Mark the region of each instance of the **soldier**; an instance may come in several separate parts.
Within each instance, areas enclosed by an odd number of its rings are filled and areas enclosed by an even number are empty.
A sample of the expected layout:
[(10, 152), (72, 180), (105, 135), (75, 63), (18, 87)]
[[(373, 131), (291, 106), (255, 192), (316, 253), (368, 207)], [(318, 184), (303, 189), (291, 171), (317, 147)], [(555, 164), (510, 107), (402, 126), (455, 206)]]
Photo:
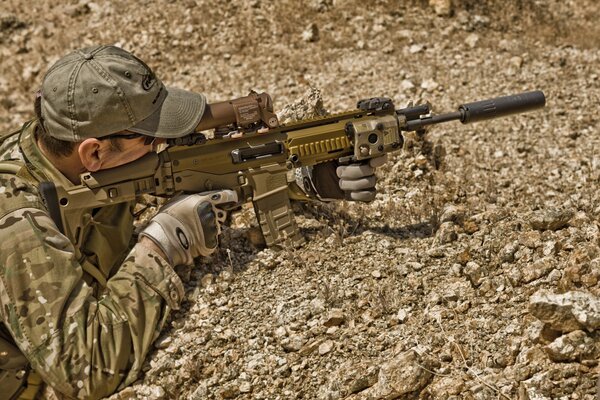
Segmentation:
[[(125, 50), (112, 46), (96, 46), (72, 52), (55, 63), (47, 72), (35, 101), (36, 118), (17, 131), (0, 137), (0, 317), (0, 398), (34, 398), (43, 381), (61, 395), (74, 398), (101, 398), (127, 386), (135, 380), (152, 343), (158, 337), (170, 311), (179, 309), (184, 293), (183, 283), (174, 268), (179, 265), (193, 265), (194, 257), (211, 255), (216, 249), (218, 232), (217, 206), (229, 200), (228, 191), (180, 196), (168, 202), (140, 234), (134, 246), (129, 247), (133, 232), (133, 203), (123, 203), (89, 210), (89, 222), (80, 228), (77, 243), (71, 243), (58, 229), (50, 217), (38, 191), (40, 181), (54, 181), (68, 188), (79, 183), (81, 173), (106, 169), (129, 163), (156, 149), (167, 139), (190, 134), (197, 127), (207, 106), (204, 95), (165, 86), (146, 64)], [(298, 171), (301, 180), (310, 182), (319, 197), (371, 200), (374, 196), (374, 166), (340, 167), (337, 176), (333, 165)], [(383, 163), (381, 158), (373, 166)]]

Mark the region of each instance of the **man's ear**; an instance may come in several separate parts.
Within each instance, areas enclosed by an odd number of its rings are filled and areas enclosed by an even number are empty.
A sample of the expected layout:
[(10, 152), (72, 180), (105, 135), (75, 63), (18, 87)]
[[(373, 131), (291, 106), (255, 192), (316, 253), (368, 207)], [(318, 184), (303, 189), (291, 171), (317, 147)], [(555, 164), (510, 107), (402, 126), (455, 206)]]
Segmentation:
[(99, 170), (102, 164), (100, 157), (100, 151), (101, 143), (98, 139), (94, 138), (89, 138), (82, 141), (79, 145), (77, 150), (80, 158), (81, 162), (87, 171), (93, 172)]

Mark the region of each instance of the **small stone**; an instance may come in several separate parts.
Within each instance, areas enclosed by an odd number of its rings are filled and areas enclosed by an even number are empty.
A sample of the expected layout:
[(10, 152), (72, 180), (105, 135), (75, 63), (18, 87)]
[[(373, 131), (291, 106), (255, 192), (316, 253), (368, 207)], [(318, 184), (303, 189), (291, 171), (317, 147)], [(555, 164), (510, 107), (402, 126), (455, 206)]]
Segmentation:
[(319, 30), (318, 26), (314, 23), (310, 23), (307, 27), (302, 33), (302, 40), (306, 42), (317, 42), (319, 39)]
[(154, 346), (159, 349), (164, 349), (168, 347), (172, 344), (173, 341), (171, 336), (164, 336), (158, 339), (154, 342)]
[(463, 270), (463, 272), (474, 286), (479, 286), (482, 280), (483, 271), (480, 265), (475, 262), (471, 261), (466, 264)]
[(449, 271), (452, 276), (458, 277), (462, 275), (462, 265), (457, 263), (455, 263), (450, 267)]
[(232, 282), (234, 278), (233, 272), (228, 270), (224, 270), (218, 275), (217, 280), (224, 282)]
[(498, 254), (498, 257), (502, 263), (503, 262), (512, 263), (515, 259), (514, 255), (518, 251), (519, 247), (519, 243), (517, 241), (513, 241), (513, 242), (507, 244), (502, 248)]
[(441, 17), (448, 16), (451, 14), (452, 10), (452, 1), (450, 0), (429, 0), (429, 5), (433, 8), (436, 15)]
[(405, 309), (399, 309), (396, 315), (397, 320), (402, 323), (403, 322), (407, 319), (409, 311)]
[(472, 49), (476, 47), (479, 40), (480, 39), (478, 34), (474, 33), (471, 34), (466, 37), (465, 42), (471, 49)]
[(320, 355), (324, 355), (328, 353), (333, 349), (334, 345), (333, 341), (331, 340), (326, 340), (326, 341), (320, 344), (318, 350), (318, 351)]
[(520, 70), (523, 64), (523, 58), (518, 56), (514, 56), (510, 58), (509, 62), (513, 67)]
[(446, 301), (456, 301), (460, 298), (465, 296), (471, 289), (468, 283), (463, 280), (460, 281), (448, 283), (443, 290), (442, 298)]
[(568, 225), (572, 227), (582, 228), (585, 225), (590, 223), (590, 219), (585, 212), (581, 211), (579, 211), (569, 220)]
[(249, 393), (252, 391), (252, 387), (251, 383), (247, 382), (242, 382), (239, 387), (239, 391), (242, 393)]
[(556, 241), (552, 240), (548, 241), (543, 244), (543, 250), (542, 252), (544, 256), (551, 256), (557, 254), (560, 248), (559, 247)]
[(444, 258), (447, 254), (447, 248), (444, 246), (440, 246), (432, 248), (426, 251), (426, 255), (431, 258)]
[(311, 301), (309, 306), (310, 310), (313, 315), (317, 315), (323, 313), (325, 310), (325, 301), (320, 298), (316, 298), (312, 300)]
[(322, 343), (322, 340), (313, 340), (313, 341), (301, 347), (299, 351), (299, 355), (306, 356), (312, 353), (319, 348), (319, 347)]
[(445, 206), (440, 217), (440, 223), (448, 222), (452, 222), (456, 224), (461, 225), (465, 218), (465, 211), (463, 207), (451, 204)]
[(548, 209), (544, 210), (540, 210), (532, 213), (529, 217), (529, 224), (533, 229), (541, 231), (548, 230), (555, 231), (567, 227), (570, 219), (574, 216), (574, 211), (569, 209)]
[(302, 336), (298, 335), (293, 335), (288, 338), (282, 340), (281, 343), (282, 348), (287, 352), (296, 352), (301, 350), (303, 345), (306, 341)]
[[(377, 366), (351, 360), (344, 363), (335, 371), (331, 374), (327, 374), (331, 377), (321, 391), (323, 395), (318, 398), (336, 398), (340, 399), (345, 398), (351, 394), (358, 393), (376, 384), (377, 383), (379, 367)], [(331, 396), (332, 392), (336, 395)]]
[(382, 277), (382, 275), (380, 271), (379, 270), (375, 270), (371, 272), (371, 274), (374, 278), (378, 279)]
[(436, 233), (436, 238), (440, 244), (445, 244), (453, 242), (457, 240), (458, 236), (454, 222), (443, 222), (440, 226)]
[(422, 359), (414, 350), (410, 350), (396, 356), (382, 365), (379, 371), (378, 381), (375, 385), (368, 389), (369, 393), (365, 393), (367, 398), (387, 399), (408, 398), (411, 394), (418, 393), (431, 381), (433, 375), (430, 371), (435, 368), (428, 360)]
[(166, 398), (166, 393), (164, 389), (160, 386), (153, 385), (149, 387), (149, 399), (154, 400), (161, 400)]
[(217, 395), (219, 398), (226, 399), (232, 399), (240, 395), (240, 390), (239, 386), (234, 383), (230, 383), (222, 387), (217, 391)]
[(439, 87), (439, 84), (435, 81), (432, 79), (425, 79), (421, 84), (421, 88), (429, 92), (431, 92), (435, 90)]
[(412, 54), (414, 54), (422, 52), (424, 50), (424, 46), (420, 44), (414, 44), (409, 47), (409, 52)]
[(326, 319), (323, 325), (327, 327), (338, 326), (344, 323), (345, 319), (345, 317), (342, 310), (340, 309), (332, 309), (328, 314)]
[(422, 264), (418, 262), (408, 262), (407, 265), (411, 270), (415, 271), (419, 271), (423, 268), (423, 264)]
[[(138, 397), (136, 392), (134, 388), (130, 387), (127, 387), (109, 398), (108, 400), (130, 400), (137, 399)], [(43, 394), (41, 398), (45, 398), (47, 397)], [(50, 398), (54, 399), (55, 397), (46, 396)]]
[(339, 329), (339, 327), (337, 326), (331, 326), (333, 327), (329, 327), (326, 332), (327, 335), (332, 335), (336, 333)]
[(471, 253), (469, 249), (466, 249), (457, 254), (456, 261), (457, 262), (459, 266), (464, 265), (470, 261), (471, 261), (472, 257)]
[(580, 330), (576, 330), (571, 332), (556, 339), (552, 343), (545, 347), (545, 350), (552, 361), (561, 362), (567, 362), (580, 361), (584, 359), (590, 359), (594, 357), (595, 349), (595, 344), (594, 340), (587, 336), (586, 333)]
[(530, 299), (529, 308), (530, 313), (540, 320), (548, 324), (553, 329), (562, 332), (568, 332), (581, 329), (583, 328), (592, 331), (600, 328), (600, 299), (590, 293), (577, 291), (568, 292), (563, 294), (554, 294), (545, 290), (540, 290), (533, 295)]
[(479, 229), (479, 227), (477, 223), (471, 220), (468, 220), (463, 223), (463, 229), (465, 232), (466, 233), (470, 235), (478, 231)]
[(411, 81), (407, 79), (405, 79), (400, 82), (400, 90), (403, 92), (414, 89), (415, 87), (414, 83)]
[(275, 336), (278, 337), (284, 337), (287, 335), (287, 331), (285, 327), (281, 326), (283, 327), (278, 327), (275, 331)]
[(212, 285), (214, 281), (214, 277), (212, 274), (208, 273), (201, 278), (200, 283), (203, 288), (207, 288), (208, 286)]
[(544, 257), (532, 263), (527, 263), (523, 269), (523, 274), (522, 278), (523, 282), (528, 283), (540, 278), (550, 273), (554, 269), (555, 265), (553, 258), (549, 257)]
[(531, 249), (535, 249), (541, 245), (541, 233), (538, 231), (527, 231), (519, 236), (519, 244), (526, 247)]

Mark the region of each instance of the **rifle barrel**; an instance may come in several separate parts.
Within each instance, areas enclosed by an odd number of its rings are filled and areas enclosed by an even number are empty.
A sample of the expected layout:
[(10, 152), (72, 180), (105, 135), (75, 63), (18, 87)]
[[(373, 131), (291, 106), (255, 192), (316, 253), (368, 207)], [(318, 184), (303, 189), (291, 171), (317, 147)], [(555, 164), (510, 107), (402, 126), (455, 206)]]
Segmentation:
[(494, 98), (463, 104), (458, 107), (458, 111), (454, 112), (436, 115), (422, 115), (418, 119), (408, 120), (403, 128), (404, 130), (411, 131), (417, 130), (429, 125), (455, 120), (459, 120), (464, 124), (511, 115), (512, 114), (525, 112), (544, 107), (545, 103), (545, 94), (541, 91), (532, 91), (518, 94)]
[(410, 120), (406, 122), (406, 126), (402, 129), (409, 131), (414, 131), (422, 128), (426, 126), (449, 121), (456, 120), (461, 120), (463, 114), (459, 111), (454, 112), (435, 115), (430, 115), (432, 114), (422, 116), (418, 119)]

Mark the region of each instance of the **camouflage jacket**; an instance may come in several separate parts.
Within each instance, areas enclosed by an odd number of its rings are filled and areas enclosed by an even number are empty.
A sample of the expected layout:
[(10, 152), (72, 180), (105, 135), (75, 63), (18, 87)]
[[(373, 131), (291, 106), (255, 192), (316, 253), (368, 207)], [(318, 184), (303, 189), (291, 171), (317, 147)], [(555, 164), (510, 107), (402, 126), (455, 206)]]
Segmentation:
[[(178, 309), (184, 293), (182, 282), (170, 265), (157, 254), (138, 244), (128, 248), (133, 229), (132, 204), (126, 203), (92, 210), (81, 241), (76, 246), (59, 232), (49, 216), (37, 190), (37, 184), (45, 179), (69, 186), (70, 182), (41, 154), (34, 139), (35, 121), (19, 134), (9, 137), (0, 147), (0, 161), (11, 160), (24, 167), (17, 174), (0, 172), (0, 318), (31, 365), (54, 390), (74, 398), (101, 398), (132, 383), (137, 375), (152, 343), (157, 337), (171, 309)], [(86, 271), (85, 265), (95, 267), (105, 277), (105, 285), (100, 285)]]

